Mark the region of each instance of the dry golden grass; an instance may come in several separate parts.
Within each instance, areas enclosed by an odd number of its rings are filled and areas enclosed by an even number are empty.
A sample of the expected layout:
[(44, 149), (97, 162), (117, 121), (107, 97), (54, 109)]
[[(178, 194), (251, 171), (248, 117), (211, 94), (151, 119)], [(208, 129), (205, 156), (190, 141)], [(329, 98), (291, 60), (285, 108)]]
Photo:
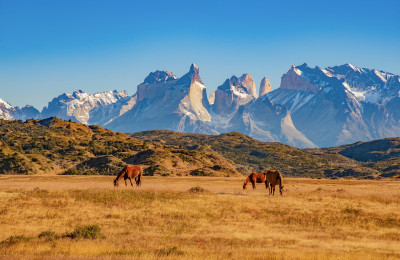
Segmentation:
[[(240, 191), (244, 178), (190, 177), (144, 177), (142, 188), (121, 187), (117, 189), (112, 187), (112, 176), (0, 176), (0, 257), (53, 259), (82, 257), (87, 258), (115, 259), (126, 258), (241, 259), (400, 259), (400, 182), (392, 181), (294, 179), (285, 179), (285, 196), (268, 196), (264, 186), (259, 184), (255, 190)], [(105, 237), (96, 239), (73, 239), (61, 236), (83, 225), (98, 225)], [(57, 236), (37, 237), (44, 231)]]

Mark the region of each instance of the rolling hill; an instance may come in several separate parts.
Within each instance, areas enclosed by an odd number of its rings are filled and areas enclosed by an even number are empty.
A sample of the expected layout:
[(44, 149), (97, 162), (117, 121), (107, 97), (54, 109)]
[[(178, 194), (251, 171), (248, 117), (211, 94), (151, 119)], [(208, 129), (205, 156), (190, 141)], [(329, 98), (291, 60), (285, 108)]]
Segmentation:
[(224, 176), (239, 175), (234, 163), (215, 152), (208, 149), (192, 151), (181, 147), (150, 142), (140, 141), (122, 133), (116, 133), (98, 126), (87, 126), (76, 122), (66, 121), (56, 118), (49, 118), (41, 120), (14, 121), (0, 120), (0, 174), (101, 174), (114, 175), (118, 173), (126, 163), (142, 164), (145, 175), (193, 175)]
[(270, 169), (279, 169), (285, 176), (333, 178), (344, 177), (369, 178), (400, 177), (400, 138), (391, 138), (320, 149), (301, 149), (276, 142), (262, 142), (237, 132), (214, 135), (191, 134), (157, 130), (126, 134), (105, 129), (99, 126), (87, 126), (70, 120), (66, 121), (56, 118), (50, 118), (39, 120), (15, 121), (0, 120), (0, 174), (95, 174), (116, 175), (126, 163), (143, 165), (145, 175), (180, 176), (190, 175), (199, 176), (237, 176), (246, 175), (254, 171), (258, 172)]
[[(168, 131), (148, 131), (144, 132), (131, 134), (131, 136), (140, 140), (170, 144), (180, 145), (190, 149), (197, 149), (204, 146), (208, 147), (220, 153), (224, 156), (252, 171), (264, 171), (267, 169), (279, 169), (289, 176), (329, 177), (333, 178), (340, 177), (373, 178), (400, 176), (400, 168), (395, 165), (400, 162), (400, 158), (393, 148), (396, 142), (400, 142), (400, 138), (390, 138), (363, 143), (363, 142), (336, 147), (319, 149), (300, 149), (283, 144), (274, 142), (270, 143), (262, 142), (236, 132), (218, 135), (207, 135), (180, 133)], [(373, 162), (362, 157), (365, 145), (369, 147), (369, 156), (379, 153), (388, 154)], [(353, 154), (359, 156), (352, 156), (349, 152), (352, 148)], [(388, 150), (384, 149), (386, 146)]]

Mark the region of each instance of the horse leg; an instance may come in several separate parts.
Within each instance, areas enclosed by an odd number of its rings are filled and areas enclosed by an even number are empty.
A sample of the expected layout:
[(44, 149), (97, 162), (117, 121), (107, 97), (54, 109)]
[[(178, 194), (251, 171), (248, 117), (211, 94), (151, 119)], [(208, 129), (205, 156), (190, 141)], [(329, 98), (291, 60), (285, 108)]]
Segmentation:
[(130, 177), (129, 179), (132, 187), (133, 187), (132, 179)]
[(253, 189), (256, 189), (255, 181), (252, 181), (252, 185)]
[(126, 187), (127, 185), (127, 180), (125, 179), (124, 179)]
[(275, 189), (275, 185), (273, 185), (272, 192), (273, 197), (274, 195)]
[(266, 181), (265, 182), (266, 188), (269, 192), (269, 183)]

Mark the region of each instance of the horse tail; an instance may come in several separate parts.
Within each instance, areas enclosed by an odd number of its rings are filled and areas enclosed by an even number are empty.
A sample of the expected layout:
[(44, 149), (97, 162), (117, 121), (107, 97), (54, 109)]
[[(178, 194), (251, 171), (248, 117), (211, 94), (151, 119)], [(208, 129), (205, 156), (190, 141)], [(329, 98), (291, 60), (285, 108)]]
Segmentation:
[(143, 172), (141, 167), (139, 165), (139, 174), (138, 174), (136, 183), (138, 187), (141, 186), (141, 179)]
[(277, 179), (279, 179), (279, 182), (280, 188), (283, 188), (283, 179), (282, 175), (278, 170), (277, 172), (278, 174)]
[(250, 178), (251, 175), (249, 175), (243, 185), (243, 190), (247, 188), (247, 184), (251, 181)]
[(280, 194), (282, 195), (283, 193), (283, 179), (282, 174), (278, 171), (277, 170), (278, 175), (279, 183)]

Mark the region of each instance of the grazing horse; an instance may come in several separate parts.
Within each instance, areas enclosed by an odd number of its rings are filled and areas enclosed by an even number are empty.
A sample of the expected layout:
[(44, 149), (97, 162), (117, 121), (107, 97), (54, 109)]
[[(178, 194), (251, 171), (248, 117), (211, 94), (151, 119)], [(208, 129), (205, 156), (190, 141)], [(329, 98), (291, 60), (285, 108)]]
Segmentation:
[(280, 190), (280, 194), (283, 195), (283, 180), (282, 175), (279, 171), (275, 170), (268, 170), (270, 171), (266, 172), (266, 181), (268, 184), (268, 188), (270, 196), (271, 194), (274, 195), (275, 189), (275, 185), (279, 185)]
[(141, 167), (137, 165), (126, 165), (119, 174), (115, 180), (114, 178), (114, 186), (117, 187), (119, 186), (119, 182), (123, 177), (124, 179), (126, 187), (127, 185), (127, 179), (129, 179), (132, 186), (133, 188), (132, 178), (134, 178), (137, 186), (138, 187), (141, 185), (142, 171)]
[(246, 189), (249, 182), (253, 183), (252, 184), (253, 189), (257, 188), (256, 187), (255, 183), (265, 183), (267, 190), (269, 186), (268, 185), (266, 174), (267, 173), (251, 173), (246, 180), (243, 185), (243, 189)]

